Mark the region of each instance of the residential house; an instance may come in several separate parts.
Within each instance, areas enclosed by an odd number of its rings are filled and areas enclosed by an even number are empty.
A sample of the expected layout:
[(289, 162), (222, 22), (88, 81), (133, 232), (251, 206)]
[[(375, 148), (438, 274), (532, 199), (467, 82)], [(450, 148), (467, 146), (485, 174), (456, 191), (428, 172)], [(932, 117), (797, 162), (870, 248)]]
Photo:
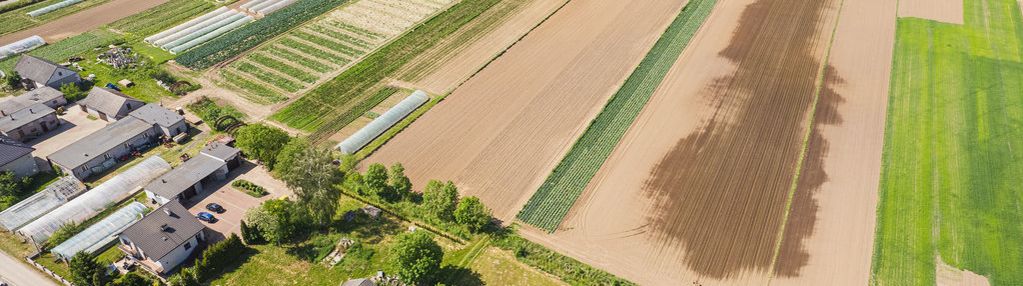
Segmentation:
[(212, 182), (224, 180), (229, 172), (240, 164), (239, 150), (218, 142), (213, 142), (206, 146), (197, 156), (186, 161), (176, 168), (149, 183), (144, 189), (149, 198), (158, 204), (165, 204), (172, 201), (185, 200), (206, 192), (206, 187)]
[(127, 257), (136, 261), (142, 266), (155, 273), (162, 275), (168, 274), (186, 260), (206, 239), (205, 226), (178, 202), (171, 202), (160, 207), (125, 229), (118, 235), (119, 243), (118, 248), (126, 253)]
[(0, 135), (8, 136), (18, 141), (25, 142), (57, 128), (61, 123), (54, 109), (62, 106), (67, 103), (60, 91), (47, 87), (41, 87), (4, 101), (0, 103)]
[(133, 111), (145, 105), (145, 103), (115, 90), (99, 87), (93, 87), (89, 92), (86, 98), (82, 99), (78, 103), (82, 110), (95, 117), (108, 122), (119, 120), (125, 117)]
[(60, 168), (66, 174), (70, 174), (81, 180), (111, 168), (127, 156), (136, 151), (143, 151), (160, 142), (162, 138), (168, 139), (187, 131), (188, 128), (183, 117), (169, 110), (154, 104), (150, 104), (143, 108), (138, 108), (126, 117), (100, 129), (61, 149), (48, 156), (49, 161)]
[(14, 69), (20, 76), (25, 84), (30, 89), (44, 87), (44, 86), (59, 89), (62, 85), (70, 83), (80, 83), (81, 79), (78, 73), (68, 68), (49, 61), (44, 59), (28, 55), (24, 55), (16, 63)]
[(40, 171), (32, 154), (35, 149), (6, 136), (0, 136), (0, 171), (12, 171), (16, 177), (25, 177), (34, 175)]
[(51, 108), (56, 109), (67, 104), (67, 102), (62, 92), (46, 86), (28, 91), (4, 101), (0, 102), (0, 116), (5, 116), (30, 106), (41, 103)]

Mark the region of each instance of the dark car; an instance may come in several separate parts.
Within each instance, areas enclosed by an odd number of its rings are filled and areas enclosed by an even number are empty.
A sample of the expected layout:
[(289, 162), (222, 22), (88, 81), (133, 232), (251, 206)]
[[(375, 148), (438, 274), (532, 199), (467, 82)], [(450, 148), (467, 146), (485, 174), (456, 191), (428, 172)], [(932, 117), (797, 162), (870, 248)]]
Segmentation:
[(199, 220), (204, 221), (210, 223), (215, 223), (217, 220), (213, 215), (207, 212), (201, 212), (196, 216)]
[(216, 203), (210, 203), (205, 206), (205, 207), (207, 210), (218, 213), (222, 213), (226, 211), (222, 206)]

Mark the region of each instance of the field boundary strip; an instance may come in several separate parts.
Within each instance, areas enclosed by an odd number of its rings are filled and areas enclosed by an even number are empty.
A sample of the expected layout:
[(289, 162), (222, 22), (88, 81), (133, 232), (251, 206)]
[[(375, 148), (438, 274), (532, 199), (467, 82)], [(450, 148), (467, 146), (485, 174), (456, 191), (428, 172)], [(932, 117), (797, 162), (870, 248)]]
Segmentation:
[(556, 230), (591, 180), (612, 152), (689, 43), (715, 6), (717, 0), (691, 0), (684, 7), (617, 92), (612, 96), (565, 156), (517, 215), (517, 219), (523, 222), (551, 232)]

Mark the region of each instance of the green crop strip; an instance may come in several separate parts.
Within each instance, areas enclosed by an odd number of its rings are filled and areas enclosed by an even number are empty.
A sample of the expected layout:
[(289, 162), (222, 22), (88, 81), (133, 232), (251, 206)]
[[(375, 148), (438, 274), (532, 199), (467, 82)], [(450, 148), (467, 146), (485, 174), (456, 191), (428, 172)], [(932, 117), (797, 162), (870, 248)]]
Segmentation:
[(1016, 0), (964, 0), (964, 25), (956, 25), (915, 18), (899, 18), (886, 129), (871, 283), (877, 285), (934, 285), (936, 281), (936, 260), (988, 277), (992, 285), (1021, 285), (1023, 281), (1023, 192), (1023, 97), (1023, 21)]
[(609, 101), (568, 153), (522, 209), (516, 218), (526, 223), (553, 232), (559, 225), (587, 185), (624, 135), (690, 41), (714, 7), (716, 0), (692, 0), (686, 5), (619, 90)]

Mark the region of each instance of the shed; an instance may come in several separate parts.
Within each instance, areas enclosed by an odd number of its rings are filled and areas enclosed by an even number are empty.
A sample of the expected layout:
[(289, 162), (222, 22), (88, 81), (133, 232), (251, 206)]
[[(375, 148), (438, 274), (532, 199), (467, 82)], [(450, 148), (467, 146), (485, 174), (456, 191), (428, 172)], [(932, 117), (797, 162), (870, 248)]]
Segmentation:
[(14, 69), (23, 79), (29, 81), (29, 86), (32, 88), (47, 86), (58, 90), (62, 85), (70, 83), (77, 83), (82, 80), (77, 73), (72, 70), (42, 58), (28, 55), (23, 55), (16, 63)]
[(89, 114), (105, 121), (113, 121), (121, 119), (127, 116), (131, 112), (145, 105), (145, 103), (115, 90), (101, 87), (93, 87), (89, 92), (87, 97), (79, 102), (80, 107)]

